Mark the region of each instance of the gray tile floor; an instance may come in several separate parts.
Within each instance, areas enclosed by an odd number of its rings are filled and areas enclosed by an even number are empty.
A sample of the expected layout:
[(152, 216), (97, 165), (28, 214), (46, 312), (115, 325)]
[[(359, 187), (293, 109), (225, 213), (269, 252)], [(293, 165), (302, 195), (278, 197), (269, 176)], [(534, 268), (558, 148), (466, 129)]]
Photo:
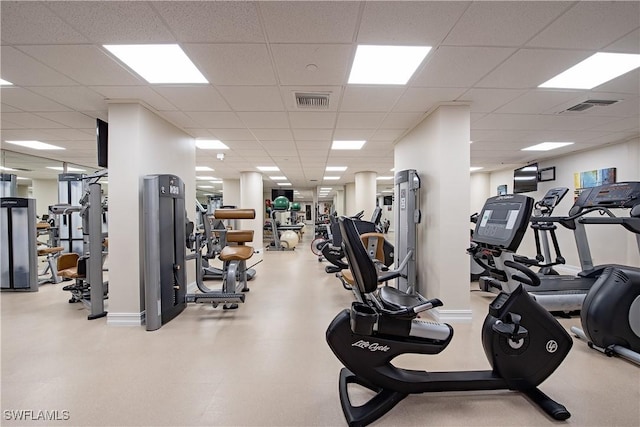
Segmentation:
[[(206, 306), (190, 306), (178, 317), (156, 332), (146, 332), (143, 327), (106, 327), (106, 319), (87, 321), (85, 309), (69, 303), (61, 285), (43, 285), (37, 294), (3, 293), (1, 297), (2, 425), (147, 426), (219, 425), (224, 426), (345, 426), (337, 390), (337, 378), (341, 366), (324, 341), (325, 330), (332, 318), (351, 303), (352, 297), (309, 251), (309, 233), (294, 252), (266, 252), (245, 304), (235, 311), (224, 311)], [(620, 359), (610, 359), (589, 349), (578, 340), (564, 363), (540, 388), (566, 406), (573, 416), (565, 423), (578, 426), (640, 426), (640, 368)], [(509, 392), (458, 392), (411, 395), (374, 425), (383, 426), (536, 426), (556, 424), (519, 394)], [(403, 367), (434, 370), (466, 370), (489, 369), (480, 342), (480, 329), (490, 298), (481, 292), (472, 292), (473, 324), (456, 324), (453, 342), (443, 353), (433, 356), (402, 356), (396, 363)], [(60, 419), (67, 413), (69, 420), (18, 422), (10, 419), (13, 410), (32, 410), (35, 419), (39, 411), (57, 411)], [(565, 327), (579, 324), (578, 318), (560, 320)]]

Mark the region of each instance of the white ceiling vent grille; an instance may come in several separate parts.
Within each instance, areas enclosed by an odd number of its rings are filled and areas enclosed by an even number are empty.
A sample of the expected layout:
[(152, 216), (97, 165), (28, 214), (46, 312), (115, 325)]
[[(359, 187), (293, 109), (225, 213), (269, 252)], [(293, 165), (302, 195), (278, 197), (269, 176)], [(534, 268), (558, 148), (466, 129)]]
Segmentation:
[(325, 110), (329, 108), (330, 97), (330, 93), (310, 92), (294, 92), (295, 99), (297, 108), (304, 109)]
[(561, 113), (568, 112), (580, 112), (584, 111), (593, 107), (605, 107), (619, 102), (619, 100), (608, 100), (590, 99), (575, 105), (561, 112)]

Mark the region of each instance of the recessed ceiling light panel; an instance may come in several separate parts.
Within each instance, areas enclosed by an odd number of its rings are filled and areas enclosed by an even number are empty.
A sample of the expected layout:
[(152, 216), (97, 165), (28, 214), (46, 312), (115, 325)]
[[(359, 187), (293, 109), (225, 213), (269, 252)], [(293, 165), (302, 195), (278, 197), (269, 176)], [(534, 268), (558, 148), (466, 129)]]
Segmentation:
[(264, 172), (273, 172), (281, 170), (276, 166), (257, 166), (256, 168), (261, 171)]
[(331, 149), (334, 150), (357, 150), (361, 149), (366, 142), (365, 140), (334, 140)]
[(215, 170), (207, 166), (196, 166), (195, 169), (195, 171), (213, 171)]
[(338, 172), (342, 172), (346, 170), (347, 168), (347, 166), (327, 166), (325, 170), (327, 171)]
[(162, 44), (158, 45), (148, 44), (138, 44), (134, 45), (102, 45), (109, 51), (148, 82), (152, 84), (186, 84), (190, 83), (201, 84), (208, 84), (207, 80), (177, 44)]
[(547, 151), (574, 144), (571, 142), (544, 142), (539, 144), (524, 148), (520, 151)]
[(406, 84), (431, 49), (431, 46), (391, 46), (369, 45), (358, 45), (356, 53), (349, 77), (348, 84), (371, 84), (402, 85)]
[[(86, 170), (78, 168), (71, 167), (67, 167), (67, 172), (85, 172)], [(61, 166), (51, 166), (45, 168), (58, 171), (64, 171), (64, 168)]]
[(65, 148), (33, 140), (18, 141), (14, 140), (12, 141), (6, 140), (5, 142), (16, 145), (39, 150), (64, 150)]
[(14, 84), (10, 82), (3, 79), (0, 79), (0, 86), (11, 86)]
[(470, 172), (477, 171), (483, 169), (483, 167), (472, 167), (474, 166), (470, 167)]
[(196, 142), (196, 147), (200, 149), (229, 149), (229, 147), (227, 146), (219, 140), (207, 139), (197, 139)]
[(617, 77), (630, 71), (640, 67), (640, 54), (630, 54), (598, 52), (586, 59), (538, 86), (544, 88), (587, 89), (591, 89)]

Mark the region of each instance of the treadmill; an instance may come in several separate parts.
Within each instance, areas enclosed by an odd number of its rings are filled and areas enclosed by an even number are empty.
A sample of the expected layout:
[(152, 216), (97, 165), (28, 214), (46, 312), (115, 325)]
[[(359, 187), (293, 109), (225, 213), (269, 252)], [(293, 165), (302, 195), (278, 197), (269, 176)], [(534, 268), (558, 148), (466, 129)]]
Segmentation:
[[(609, 264), (594, 266), (591, 255), (585, 228), (585, 224), (617, 224), (636, 234), (639, 251), (640, 249), (640, 182), (624, 182), (620, 183), (607, 184), (583, 190), (566, 217), (540, 216), (531, 217), (530, 223), (559, 224), (573, 231), (578, 251), (582, 271), (575, 275), (540, 275), (540, 286), (532, 286), (524, 284), (524, 288), (533, 295), (539, 303), (549, 311), (573, 311), (580, 310), (585, 296), (593, 284), (607, 267), (614, 267), (626, 271), (640, 272), (640, 268), (613, 264)], [(497, 274), (491, 272), (492, 278), (488, 280), (491, 286), (509, 292), (514, 290), (519, 281), (509, 280), (518, 274), (518, 270), (512, 266), (508, 266)], [(611, 209), (630, 209), (629, 217), (616, 216)], [(587, 216), (596, 211), (600, 216)], [(514, 256), (514, 261), (518, 262), (518, 258)]]

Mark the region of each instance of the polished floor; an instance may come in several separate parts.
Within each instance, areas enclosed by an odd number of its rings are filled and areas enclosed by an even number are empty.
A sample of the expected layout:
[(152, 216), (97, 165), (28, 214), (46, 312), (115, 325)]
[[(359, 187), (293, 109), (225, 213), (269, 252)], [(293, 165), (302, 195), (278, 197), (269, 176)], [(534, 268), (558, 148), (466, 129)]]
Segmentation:
[[(352, 297), (309, 251), (310, 233), (295, 251), (265, 253), (245, 304), (233, 312), (204, 306), (190, 306), (178, 317), (156, 332), (146, 332), (143, 327), (107, 327), (105, 319), (86, 321), (86, 312), (79, 304), (67, 304), (68, 294), (61, 290), (62, 285), (43, 285), (38, 293), (2, 293), (1, 425), (89, 426), (345, 426), (337, 390), (338, 375), (341, 365), (327, 346), (324, 335), (327, 325), (340, 310), (349, 306)], [(540, 388), (566, 406), (573, 415), (566, 423), (555, 423), (517, 392), (477, 392), (433, 393), (408, 396), (374, 426), (537, 426), (561, 424), (580, 426), (640, 426), (640, 368), (621, 359), (604, 357), (577, 340), (567, 359)], [(480, 370), (489, 368), (480, 341), (480, 328), (490, 298), (482, 292), (472, 292), (473, 324), (454, 324), (455, 336), (449, 348), (437, 356), (402, 356), (396, 364), (415, 369), (444, 370)], [(579, 318), (560, 320), (565, 327), (579, 324)], [(60, 420), (43, 420), (44, 411)], [(30, 420), (15, 421), (20, 414)]]

